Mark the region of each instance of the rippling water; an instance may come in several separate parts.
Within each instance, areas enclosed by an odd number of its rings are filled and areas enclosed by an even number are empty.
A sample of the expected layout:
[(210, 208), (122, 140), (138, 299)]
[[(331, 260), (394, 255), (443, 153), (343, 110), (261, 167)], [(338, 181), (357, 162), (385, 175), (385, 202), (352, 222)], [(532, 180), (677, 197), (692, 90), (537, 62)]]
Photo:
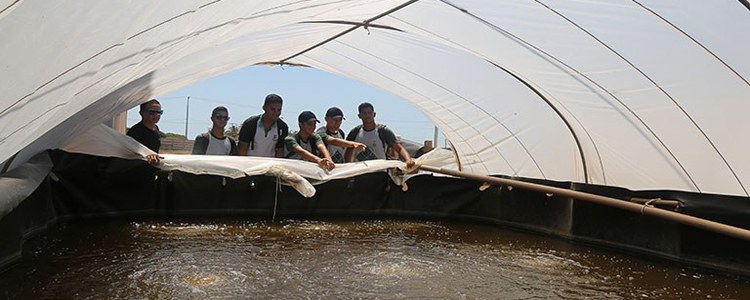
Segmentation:
[(482, 225), (421, 221), (377, 220), (355, 221), (311, 221), (287, 220), (274, 224), (267, 221), (229, 220), (193, 220), (178, 221), (90, 221), (60, 224), (43, 236), (26, 244), (23, 262), (0, 276), (0, 296), (8, 298), (105, 299), (304, 298), (327, 299), (378, 298), (392, 299), (415, 298), (466, 299), (650, 299), (737, 299), (750, 296), (750, 283), (745, 279), (711, 273), (569, 244), (563, 241)]

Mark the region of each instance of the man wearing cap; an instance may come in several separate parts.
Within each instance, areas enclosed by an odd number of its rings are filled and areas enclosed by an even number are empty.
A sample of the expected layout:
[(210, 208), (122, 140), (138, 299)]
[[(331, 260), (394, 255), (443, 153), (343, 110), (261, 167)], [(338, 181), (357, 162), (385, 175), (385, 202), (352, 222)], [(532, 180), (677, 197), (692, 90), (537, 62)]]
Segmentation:
[(342, 110), (337, 107), (332, 107), (327, 110), (325, 117), (326, 125), (319, 128), (316, 132), (321, 137), (329, 152), (334, 163), (345, 163), (345, 148), (353, 148), (357, 151), (364, 151), (366, 147), (364, 144), (357, 142), (346, 140), (344, 132), (340, 127), (343, 120), (345, 120)]
[[(154, 152), (158, 153), (160, 148), (160, 143), (161, 133), (157, 125), (163, 112), (159, 101), (155, 99), (152, 99), (140, 105), (139, 113), (141, 117), (141, 121), (134, 125), (127, 131), (126, 135), (131, 137)], [(150, 154), (146, 156), (147, 162), (151, 165), (159, 163), (160, 157), (156, 154)]]
[(289, 136), (285, 139), (286, 149), (288, 153), (287, 157), (294, 159), (302, 159), (314, 162), (320, 167), (326, 170), (332, 170), (335, 166), (320, 136), (314, 132), (317, 123), (319, 122), (314, 114), (310, 111), (303, 111), (298, 117), (300, 131), (293, 135)]
[(242, 155), (270, 157), (284, 157), (284, 141), (288, 134), (288, 127), (286, 123), (279, 118), (281, 113), (283, 102), (282, 98), (278, 95), (274, 94), (270, 94), (266, 96), (263, 107), (264, 113), (260, 115), (253, 116), (244, 121), (240, 130), (239, 137), (238, 154)]
[(207, 132), (199, 134), (195, 139), (193, 147), (192, 154), (211, 155), (237, 155), (236, 143), (233, 139), (225, 135), (225, 128), (230, 118), (226, 107), (222, 106), (217, 106), (211, 113), (212, 128)]

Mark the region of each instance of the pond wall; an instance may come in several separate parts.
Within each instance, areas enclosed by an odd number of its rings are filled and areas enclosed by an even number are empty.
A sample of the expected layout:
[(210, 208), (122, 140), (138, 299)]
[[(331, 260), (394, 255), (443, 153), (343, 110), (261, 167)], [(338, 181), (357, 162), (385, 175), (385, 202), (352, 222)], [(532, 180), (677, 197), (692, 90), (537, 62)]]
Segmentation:
[[(274, 177), (256, 176), (235, 179), (178, 172), (163, 172), (140, 161), (106, 158), (52, 151), (54, 170), (34, 193), (0, 221), (0, 267), (8, 268), (20, 257), (23, 241), (43, 232), (58, 221), (76, 218), (111, 216), (161, 216), (166, 218), (190, 215), (213, 216), (265, 216), (269, 218), (324, 216), (342, 216), (354, 218), (361, 216), (444, 218), (486, 222), (600, 247), (672, 261), (676, 263), (750, 276), (750, 242), (740, 240), (640, 214), (562, 197), (504, 186), (494, 186), (481, 190), (481, 182), (462, 179), (426, 175), (413, 177), (408, 181), (406, 190), (392, 182), (384, 172), (371, 173), (349, 179), (335, 180), (316, 186), (317, 192), (313, 198), (304, 198), (289, 186), (277, 185)], [(646, 191), (638, 192), (608, 187), (526, 179), (528, 181), (599, 194), (621, 199), (642, 198), (678, 199), (680, 212), (750, 229), (750, 202), (748, 198), (666, 191)]]

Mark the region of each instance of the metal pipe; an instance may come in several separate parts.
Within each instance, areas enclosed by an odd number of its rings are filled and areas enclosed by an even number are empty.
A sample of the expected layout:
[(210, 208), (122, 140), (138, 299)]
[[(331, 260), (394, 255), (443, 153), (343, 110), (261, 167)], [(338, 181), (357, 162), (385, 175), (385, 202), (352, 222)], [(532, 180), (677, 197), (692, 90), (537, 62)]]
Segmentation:
[(433, 148), (439, 148), (438, 140), (438, 136), (439, 130), (437, 126), (434, 126), (433, 143)]
[(187, 96), (186, 107), (185, 127), (185, 139), (189, 139), (188, 132), (188, 128), (189, 110), (189, 104), (190, 96)]
[(651, 206), (638, 204), (614, 198), (566, 189), (508, 179), (468, 173), (421, 165), (417, 168), (430, 172), (439, 173), (485, 182), (487, 182), (546, 193), (550, 193), (571, 198), (600, 204), (667, 220), (747, 241), (750, 241), (750, 230), (724, 224), (655, 207)]

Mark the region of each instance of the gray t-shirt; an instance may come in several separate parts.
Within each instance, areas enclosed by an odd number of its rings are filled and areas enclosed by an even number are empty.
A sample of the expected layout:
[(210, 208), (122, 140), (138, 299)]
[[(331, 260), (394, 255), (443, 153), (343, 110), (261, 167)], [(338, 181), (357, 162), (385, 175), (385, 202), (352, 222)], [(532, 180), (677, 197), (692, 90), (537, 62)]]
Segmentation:
[(316, 133), (320, 135), (334, 163), (344, 163), (345, 161), (344, 156), (346, 148), (338, 146), (326, 142), (326, 137), (330, 137), (334, 138), (345, 139), (344, 132), (340, 129), (335, 133), (331, 133), (327, 131), (325, 126), (318, 129)]
[(286, 158), (298, 159), (303, 160), (304, 158), (292, 150), (297, 146), (299, 146), (305, 150), (317, 156), (322, 158), (322, 154), (318, 153), (317, 145), (323, 144), (322, 138), (318, 134), (314, 132), (309, 136), (307, 141), (301, 140), (299, 131), (294, 134), (286, 137), (285, 142), (285, 148), (287, 153)]

